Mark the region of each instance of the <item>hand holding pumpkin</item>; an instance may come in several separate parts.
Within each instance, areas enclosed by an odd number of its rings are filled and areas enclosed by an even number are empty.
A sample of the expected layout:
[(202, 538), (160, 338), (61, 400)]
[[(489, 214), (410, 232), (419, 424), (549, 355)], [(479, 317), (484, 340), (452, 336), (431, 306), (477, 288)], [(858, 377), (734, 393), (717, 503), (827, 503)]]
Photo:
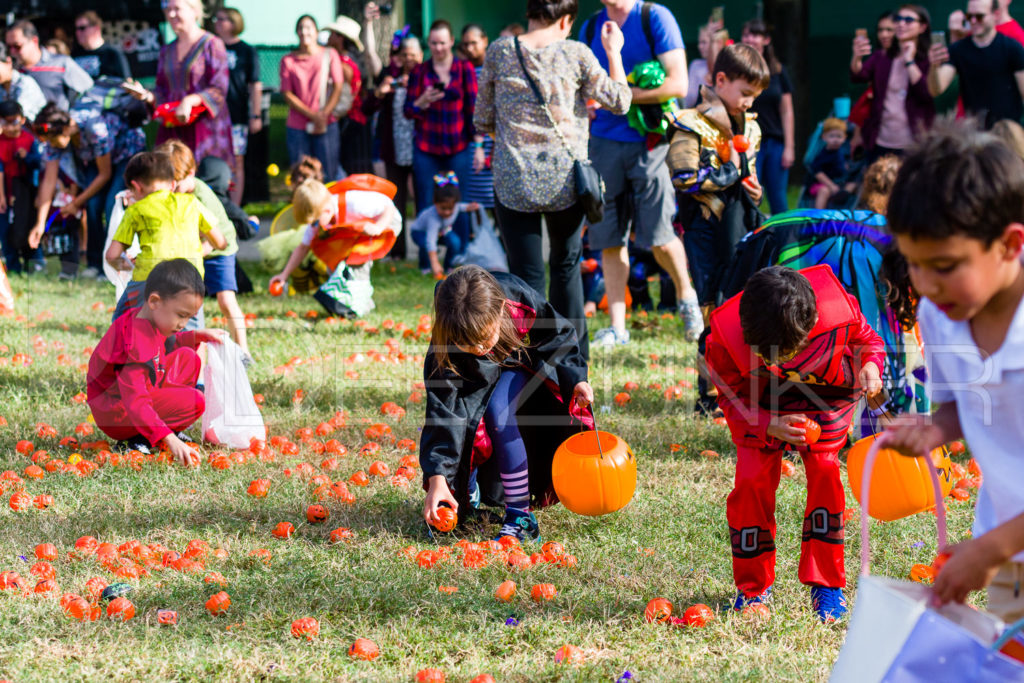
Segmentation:
[(442, 502), (447, 504), (457, 512), (458, 510), (458, 503), (452, 495), (447, 483), (447, 481), (443, 475), (433, 475), (429, 480), (427, 493), (424, 504), (424, 518), (428, 524), (435, 525), (439, 524), (441, 521), (437, 513), (438, 507)]
[[(943, 549), (948, 556), (937, 576), (933, 588), (934, 602), (941, 605), (951, 602), (964, 602), (971, 591), (982, 589), (991, 583), (1000, 568), (1012, 556), (999, 547), (991, 535), (987, 534)], [(998, 529), (992, 533), (998, 533)]]
[(768, 435), (780, 440), (796, 445), (806, 445), (806, 432), (804, 424), (807, 419), (806, 415), (798, 414), (791, 415), (782, 415), (774, 416), (771, 420), (766, 431)]
[(184, 467), (188, 467), (199, 464), (199, 456), (197, 452), (174, 434), (169, 434), (164, 440), (171, 454), (176, 462)]

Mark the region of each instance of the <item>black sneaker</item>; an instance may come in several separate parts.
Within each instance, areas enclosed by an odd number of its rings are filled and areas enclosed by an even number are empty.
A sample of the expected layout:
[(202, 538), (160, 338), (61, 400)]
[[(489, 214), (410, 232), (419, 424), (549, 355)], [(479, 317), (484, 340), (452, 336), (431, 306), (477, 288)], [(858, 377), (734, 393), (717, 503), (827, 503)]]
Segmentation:
[(144, 455), (151, 455), (152, 451), (149, 440), (139, 435), (118, 443), (118, 447), (121, 453), (126, 453), (132, 450), (138, 451)]
[(539, 525), (533, 513), (513, 508), (506, 508), (503, 525), (494, 540), (498, 540), (504, 536), (511, 536), (520, 541), (527, 540), (540, 541)]
[(193, 438), (184, 431), (176, 432), (175, 436), (185, 443), (196, 443)]

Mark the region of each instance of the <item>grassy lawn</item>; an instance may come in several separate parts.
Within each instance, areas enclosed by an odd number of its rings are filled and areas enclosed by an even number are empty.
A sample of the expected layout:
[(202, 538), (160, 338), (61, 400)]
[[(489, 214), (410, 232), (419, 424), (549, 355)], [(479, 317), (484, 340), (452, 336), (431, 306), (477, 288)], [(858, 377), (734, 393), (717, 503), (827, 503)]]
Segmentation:
[[(805, 487), (801, 466), (779, 489), (779, 561), (773, 617), (755, 624), (725, 610), (734, 593), (725, 510), (735, 454), (724, 427), (691, 417), (694, 352), (675, 320), (635, 315), (632, 345), (594, 356), (591, 369), (600, 426), (630, 443), (638, 458), (639, 484), (631, 505), (604, 518), (579, 518), (560, 506), (540, 512), (541, 531), (579, 559), (575, 569), (543, 564), (515, 573), (502, 563), (466, 570), (456, 549), (450, 561), (426, 570), (400, 554), (404, 547), (434, 548), (424, 533), (418, 475), (407, 489), (372, 476), (368, 487), (352, 487), (355, 504), (324, 500), (331, 517), (324, 525), (307, 524), (305, 507), (315, 501), (309, 478), (291, 470), (308, 461), (317, 473), (323, 458), (294, 434), (347, 410), (347, 425), (331, 434), (350, 451), (327, 476), (343, 482), (373, 461), (358, 454), (370, 423), (387, 423), (396, 439), (418, 439), (423, 407), (416, 396), (426, 339), (403, 338), (388, 321), (414, 329), (430, 308), (432, 283), (409, 267), (375, 266), (376, 308), (364, 325), (305, 319), (320, 307), (309, 297), (274, 299), (263, 293), (241, 298), (244, 311), (257, 316), (249, 339), (258, 364), (250, 373), (254, 390), (265, 396), (264, 413), (271, 435), (284, 435), (301, 446), (298, 455), (281, 454), (218, 471), (205, 462), (195, 471), (149, 461), (134, 468), (105, 464), (86, 477), (56, 472), (24, 483), (29, 495), (52, 494), (50, 509), (13, 512), (7, 505), (11, 490), (0, 500), (0, 571), (18, 571), (34, 587), (33, 548), (44, 541), (57, 545), (55, 593), (0, 591), (0, 678), (14, 682), (44, 680), (311, 680), (408, 681), (423, 667), (436, 667), (460, 683), (486, 671), (500, 681), (614, 681), (627, 670), (639, 681), (825, 680), (844, 638), (845, 625), (818, 625), (796, 576)], [(61, 284), (53, 277), (13, 278), (18, 318), (0, 319), (0, 456), (0, 469), (22, 473), (31, 462), (15, 448), (22, 438), (64, 461), (72, 454), (57, 443), (89, 419), (89, 410), (74, 399), (85, 388), (84, 362), (109, 323), (113, 288), (91, 283)], [(131, 583), (134, 620), (81, 623), (64, 616), (57, 599), (64, 592), (85, 593), (88, 578), (118, 579), (93, 558), (70, 560), (76, 538), (86, 535), (118, 545), (133, 539), (183, 553), (193, 538), (228, 552), (225, 558), (210, 556), (197, 574), (163, 568)], [(873, 570), (905, 577), (914, 563), (930, 563), (936, 551), (933, 515), (873, 525)], [(679, 615), (689, 604), (706, 603), (718, 612), (703, 630), (646, 624), (643, 607), (655, 596), (671, 599)], [(222, 587), (203, 582), (210, 571), (224, 575), (232, 604), (225, 616), (208, 615), (203, 603)], [(376, 641), (382, 654), (373, 662), (351, 660), (346, 650), (358, 636)], [(301, 617), (317, 617), (321, 636), (310, 642), (291, 637), (290, 624)], [(858, 569), (858, 514), (848, 523), (847, 567), (852, 583)], [(960, 502), (951, 513), (951, 539), (966, 537), (972, 506)], [(577, 666), (555, 664), (554, 653), (566, 643), (582, 648), (585, 660)], [(532, 584), (553, 583), (559, 592), (552, 602), (537, 606), (528, 598)], [(511, 577), (520, 590), (511, 604), (494, 598), (496, 586)], [(385, 442), (377, 457), (394, 471), (405, 452)], [(267, 498), (251, 498), (245, 488), (257, 477), (272, 481)], [(612, 400), (628, 380), (641, 385), (622, 408)], [(384, 401), (394, 401), (409, 411), (401, 420), (379, 414)], [(330, 531), (342, 526), (355, 532), (351, 543), (329, 544)], [(282, 520), (296, 525), (292, 538), (279, 541), (270, 532)], [(467, 530), (468, 541), (484, 541), (496, 532), (495, 525)], [(157, 609), (177, 610), (178, 626), (159, 626)], [(400, 340), (401, 359), (384, 362), (390, 337)], [(39, 421), (56, 427), (57, 438), (37, 438)], [(665, 389), (682, 381), (683, 399), (665, 399)], [(253, 271), (254, 280), (264, 291), (268, 275)], [(249, 555), (256, 549), (270, 550), (268, 561)], [(207, 321), (220, 313), (207, 301)], [(442, 538), (447, 547), (463, 537)]]

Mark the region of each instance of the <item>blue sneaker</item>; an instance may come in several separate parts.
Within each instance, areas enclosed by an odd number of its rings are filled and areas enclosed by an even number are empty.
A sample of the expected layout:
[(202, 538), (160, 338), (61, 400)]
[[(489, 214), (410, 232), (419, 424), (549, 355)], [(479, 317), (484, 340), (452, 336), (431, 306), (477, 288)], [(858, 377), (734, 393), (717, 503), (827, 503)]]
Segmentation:
[(738, 592), (736, 599), (734, 600), (733, 609), (736, 611), (741, 611), (747, 606), (753, 604), (766, 604), (771, 600), (772, 594), (772, 586), (768, 586), (761, 594), (748, 599), (742, 591)]
[(506, 508), (505, 518), (502, 527), (494, 540), (499, 540), (504, 536), (512, 536), (520, 541), (529, 540), (539, 542), (540, 538), (539, 525), (533, 513), (513, 508)]
[(840, 620), (845, 616), (848, 610), (846, 601), (841, 588), (819, 586), (811, 586), (811, 593), (812, 607), (822, 623), (828, 623)]

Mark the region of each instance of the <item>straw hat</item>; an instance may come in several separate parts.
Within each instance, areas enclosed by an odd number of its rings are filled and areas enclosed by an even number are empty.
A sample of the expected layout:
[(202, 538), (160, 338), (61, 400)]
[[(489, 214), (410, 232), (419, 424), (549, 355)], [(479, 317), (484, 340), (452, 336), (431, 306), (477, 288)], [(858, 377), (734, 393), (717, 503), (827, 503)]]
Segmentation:
[(361, 28), (360, 24), (356, 21), (344, 15), (339, 15), (334, 22), (323, 27), (322, 30), (333, 31), (349, 39), (356, 47), (359, 52), (363, 51), (363, 44), (360, 38)]

